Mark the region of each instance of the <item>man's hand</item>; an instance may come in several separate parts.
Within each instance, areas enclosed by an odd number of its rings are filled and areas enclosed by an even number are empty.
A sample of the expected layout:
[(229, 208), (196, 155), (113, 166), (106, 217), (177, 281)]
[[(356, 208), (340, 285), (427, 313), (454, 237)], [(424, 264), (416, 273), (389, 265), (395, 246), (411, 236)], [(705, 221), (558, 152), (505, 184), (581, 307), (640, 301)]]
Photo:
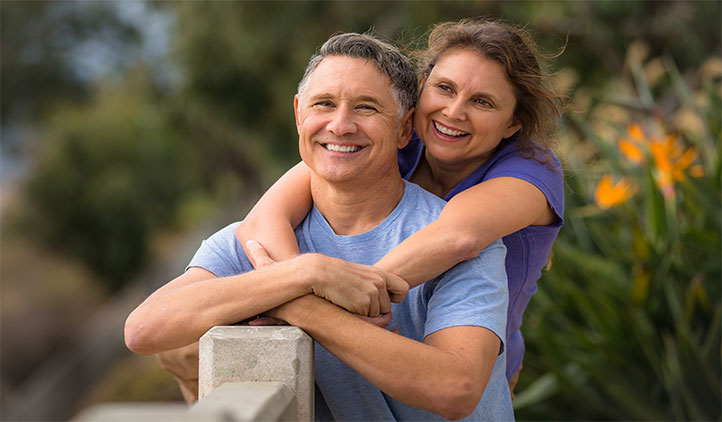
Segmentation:
[(161, 366), (172, 374), (179, 385), (180, 389), (185, 401), (190, 404), (198, 400), (199, 354), (199, 343), (196, 342), (184, 347), (157, 354), (156, 356)]
[[(331, 302), (353, 313), (366, 316), (373, 317), (390, 312), (391, 308), (391, 302), (401, 302), (408, 292), (408, 285), (404, 279), (375, 267), (351, 263), (319, 254), (303, 254), (293, 259), (305, 260), (300, 268), (310, 272), (311, 285), (310, 292)], [(250, 254), (249, 259), (259, 268), (275, 263), (258, 242), (250, 241), (245, 245)]]

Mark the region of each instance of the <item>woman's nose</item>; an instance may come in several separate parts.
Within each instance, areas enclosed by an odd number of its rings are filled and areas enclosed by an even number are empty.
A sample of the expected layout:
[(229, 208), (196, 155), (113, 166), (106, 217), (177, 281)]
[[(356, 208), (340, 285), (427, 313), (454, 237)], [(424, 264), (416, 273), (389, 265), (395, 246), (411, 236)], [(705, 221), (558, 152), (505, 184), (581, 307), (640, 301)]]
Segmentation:
[(443, 110), (444, 116), (455, 120), (465, 120), (466, 118), (465, 101), (461, 98), (457, 96), (456, 98), (452, 99), (448, 102)]

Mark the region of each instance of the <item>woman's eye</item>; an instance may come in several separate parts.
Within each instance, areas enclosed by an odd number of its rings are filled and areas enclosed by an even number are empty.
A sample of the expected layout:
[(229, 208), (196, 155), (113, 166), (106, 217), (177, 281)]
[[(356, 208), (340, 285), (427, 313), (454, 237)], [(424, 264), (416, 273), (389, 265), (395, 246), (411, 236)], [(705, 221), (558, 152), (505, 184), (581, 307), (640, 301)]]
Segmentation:
[(493, 103), (492, 105), (489, 101), (479, 98), (478, 98), (474, 100), (475, 103), (485, 107), (493, 107)]
[(445, 92), (451, 92), (452, 90), (450, 86), (444, 84), (441, 84), (437, 85), (438, 89)]

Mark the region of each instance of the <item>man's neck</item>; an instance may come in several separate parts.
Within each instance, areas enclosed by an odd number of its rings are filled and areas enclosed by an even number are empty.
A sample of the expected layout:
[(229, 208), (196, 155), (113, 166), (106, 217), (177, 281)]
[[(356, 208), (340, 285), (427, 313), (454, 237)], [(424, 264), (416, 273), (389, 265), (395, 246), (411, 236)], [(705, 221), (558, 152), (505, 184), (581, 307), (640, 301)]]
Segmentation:
[(341, 235), (353, 235), (367, 232), (379, 224), (396, 208), (403, 196), (405, 185), (400, 176), (396, 173), (391, 175), (384, 180), (378, 180), (371, 183), (329, 183), (312, 174), (311, 183), (311, 192), (315, 206), (320, 211), (336, 234)]

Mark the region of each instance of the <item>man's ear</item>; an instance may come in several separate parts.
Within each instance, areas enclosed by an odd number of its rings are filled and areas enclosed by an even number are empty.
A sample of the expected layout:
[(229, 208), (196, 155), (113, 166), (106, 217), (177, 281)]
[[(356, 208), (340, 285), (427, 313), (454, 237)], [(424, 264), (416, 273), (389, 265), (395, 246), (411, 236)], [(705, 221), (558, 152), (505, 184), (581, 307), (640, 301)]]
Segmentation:
[(412, 107), (401, 119), (399, 127), (399, 131), (398, 146), (399, 149), (404, 148), (408, 143), (412, 135), (413, 131), (413, 117), (415, 109)]
[(297, 129), (297, 133), (301, 134), (300, 133), (300, 128), (301, 124), (299, 114), (299, 100), (298, 95), (294, 95), (294, 111), (295, 121)]
[(510, 124), (505, 130), (503, 136), (504, 139), (508, 138), (515, 134), (517, 132), (522, 128), (522, 124), (520, 120), (515, 116), (514, 115)]

